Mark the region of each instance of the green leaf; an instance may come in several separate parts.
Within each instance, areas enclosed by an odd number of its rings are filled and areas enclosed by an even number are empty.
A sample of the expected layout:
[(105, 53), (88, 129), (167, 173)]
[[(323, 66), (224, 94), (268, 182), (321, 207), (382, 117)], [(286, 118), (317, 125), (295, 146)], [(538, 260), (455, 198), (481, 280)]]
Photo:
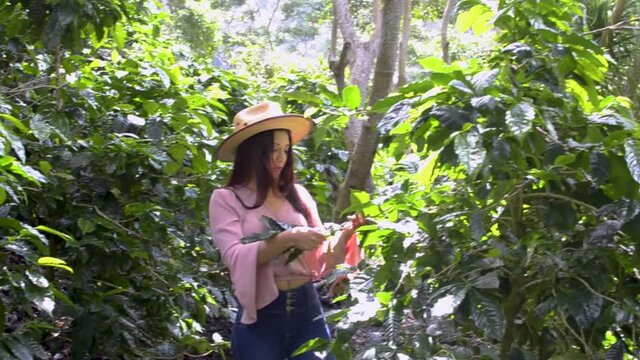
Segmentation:
[(485, 333), (485, 336), (495, 339), (502, 339), (505, 329), (506, 322), (502, 308), (499, 303), (477, 291), (470, 293), (471, 297), (472, 311), (471, 317), (473, 320), (475, 325)]
[(26, 154), (24, 146), (20, 138), (4, 130), (5, 129), (0, 125), (0, 133), (6, 137), (10, 143), (13, 150), (18, 158), (22, 163), (26, 162)]
[(96, 223), (91, 220), (85, 217), (81, 217), (77, 222), (78, 226), (80, 229), (83, 235), (86, 234), (93, 232), (96, 228)]
[(155, 114), (160, 105), (156, 102), (151, 100), (145, 100), (143, 103), (143, 108), (147, 114), (149, 116)]
[(266, 216), (262, 216), (262, 219), (263, 225), (264, 223), (268, 230), (277, 231), (283, 231), (291, 229), (295, 227), (294, 225), (288, 224), (274, 219)]
[(241, 242), (245, 244), (249, 244), (258, 241), (263, 241), (271, 238), (277, 235), (281, 232), (283, 231), (279, 230), (267, 230), (267, 231), (260, 233), (253, 234), (246, 236), (241, 239)]
[(47, 178), (38, 171), (30, 166), (21, 164), (17, 162), (13, 162), (10, 167), (9, 170), (15, 174), (17, 174), (30, 181), (37, 184), (42, 183), (48, 183)]
[(481, 240), (485, 233), (485, 228), (481, 212), (476, 211), (471, 214), (469, 219), (471, 230), (472, 236), (474, 240), (479, 241)]
[(360, 205), (369, 203), (371, 200), (371, 198), (369, 193), (365, 191), (355, 189), (351, 189), (350, 194), (350, 200), (351, 204), (355, 204)]
[(426, 159), (421, 162), (421, 166), (416, 175), (417, 182), (422, 186), (428, 191), (430, 190), (434, 177), (436, 166), (438, 163), (438, 161), (441, 150), (436, 151), (431, 151)]
[(39, 309), (45, 313), (50, 317), (53, 316), (53, 312), (55, 308), (55, 302), (49, 297), (36, 297), (38, 298), (33, 298), (32, 301)]
[(574, 317), (579, 327), (584, 328), (593, 322), (600, 316), (604, 302), (603, 298), (601, 296), (589, 293), (588, 298), (574, 298), (573, 306), (570, 307), (570, 311)]
[(342, 94), (343, 101), (345, 106), (353, 110), (359, 109), (361, 102), (361, 95), (359, 87), (356, 85), (349, 85), (343, 89)]
[(625, 159), (631, 175), (636, 182), (640, 184), (640, 148), (639, 144), (635, 140), (630, 138), (626, 141), (624, 145), (625, 151)]
[(0, 118), (3, 118), (8, 121), (21, 131), (22, 133), (27, 134), (29, 133), (29, 129), (19, 120), (11, 115), (7, 114), (0, 114)]
[(160, 78), (165, 88), (168, 89), (171, 85), (171, 80), (168, 74), (164, 69), (160, 68), (156, 68), (156, 72)]
[(126, 33), (121, 23), (116, 23), (112, 30), (112, 33), (114, 41), (116, 45), (119, 49), (124, 49), (125, 47), (126, 37)]
[(482, 145), (482, 140), (480, 135), (476, 128), (474, 128), (467, 132), (458, 134), (459, 135), (455, 137), (454, 144), (455, 151), (461, 164), (465, 167), (469, 175), (474, 176), (481, 168), (484, 162), (486, 155), (486, 151)]
[(4, 342), (15, 357), (20, 360), (33, 360), (33, 355), (26, 346), (22, 344), (12, 337), (7, 337)]
[(187, 149), (186, 148), (186, 147), (180, 144), (175, 144), (171, 146), (170, 146), (168, 150), (169, 153), (174, 160), (178, 163), (182, 163), (186, 154)]
[(67, 265), (65, 261), (57, 258), (51, 257), (42, 257), (37, 260), (37, 264), (41, 266), (48, 266), (61, 268), (66, 270), (72, 273), (74, 272), (72, 268)]
[(62, 292), (55, 287), (52, 287), (52, 291), (55, 298), (61, 300), (68, 305), (73, 308), (75, 305), (70, 299), (67, 295)]
[(59, 231), (55, 230), (43, 225), (41, 225), (34, 228), (37, 230), (46, 232), (51, 234), (56, 235), (64, 240), (68, 244), (72, 245), (77, 243), (75, 239), (71, 236), (63, 233)]
[(497, 69), (483, 71), (473, 76), (471, 83), (476, 93), (481, 93), (488, 87), (492, 86), (499, 74), (499, 70)]
[(529, 132), (532, 126), (532, 122), (535, 116), (535, 111), (533, 107), (528, 103), (524, 102), (517, 104), (508, 111), (506, 115), (506, 122), (510, 129), (517, 137), (521, 139), (527, 132)]
[(297, 349), (296, 349), (292, 355), (295, 357), (302, 354), (313, 350), (320, 351), (328, 351), (331, 345), (331, 340), (324, 338), (315, 338), (306, 342)]
[(473, 95), (474, 93), (473, 89), (472, 89), (463, 82), (459, 80), (454, 80), (449, 83), (449, 86), (457, 89), (465, 93)]
[(482, 13), (472, 25), (472, 29), (475, 35), (479, 36), (489, 31), (494, 27), (491, 21), (493, 15), (493, 11), (486, 11)]
[(171, 176), (175, 175), (181, 167), (181, 165), (180, 164), (173, 161), (169, 161), (163, 168), (163, 171), (166, 175)]
[(491, 27), (488, 23), (493, 15), (486, 5), (480, 4), (474, 6), (467, 11), (460, 13), (456, 19), (455, 28), (458, 33), (463, 33), (473, 27), (473, 30), (476, 35), (480, 35), (490, 29)]
[(600, 152), (592, 152), (589, 156), (589, 163), (592, 177), (593, 177), (596, 183), (600, 185), (605, 183), (608, 179), (610, 174), (611, 168), (608, 159), (606, 155)]
[(41, 274), (37, 272), (29, 270), (26, 271), (27, 276), (32, 283), (37, 286), (42, 288), (46, 288), (50, 285), (49, 284), (48, 280)]
[(565, 85), (568, 92), (574, 96), (580, 105), (585, 111), (590, 112), (594, 109), (593, 105), (590, 101), (588, 91), (576, 81), (572, 79), (565, 80)]
[(419, 60), (420, 65), (422, 65), (425, 69), (430, 70), (434, 72), (443, 73), (449, 72), (448, 69), (449, 65), (444, 62), (440, 57), (428, 57)]
[(613, 243), (615, 234), (619, 231), (622, 225), (621, 221), (615, 220), (606, 220), (606, 221), (598, 225), (588, 236), (585, 243), (585, 247), (603, 247), (609, 245)]
[(451, 284), (440, 288), (430, 296), (429, 302), (433, 302), (436, 298), (438, 301), (434, 303), (432, 311), (434, 316), (441, 316), (445, 314), (449, 314), (455, 310), (465, 299), (468, 293), (468, 289), (460, 284)]
[(493, 289), (498, 288), (500, 283), (497, 272), (494, 271), (481, 276), (477, 278), (472, 282), (472, 286), (476, 288), (483, 289)]
[(295, 90), (297, 91), (293, 91), (285, 93), (284, 96), (287, 98), (300, 101), (300, 102), (309, 104), (309, 103), (318, 105), (322, 105), (324, 102), (321, 98), (313, 93), (302, 91)]
[(135, 115), (129, 114), (126, 118), (128, 122), (136, 126), (144, 126), (146, 122), (145, 119)]

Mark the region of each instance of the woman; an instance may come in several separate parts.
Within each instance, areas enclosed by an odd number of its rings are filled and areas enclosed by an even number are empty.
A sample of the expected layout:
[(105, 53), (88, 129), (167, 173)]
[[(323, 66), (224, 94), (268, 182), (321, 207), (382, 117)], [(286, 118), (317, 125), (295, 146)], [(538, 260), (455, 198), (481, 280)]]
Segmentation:
[[(355, 228), (363, 222), (360, 217), (348, 224), (330, 241), (326, 241), (315, 202), (304, 187), (294, 183), (293, 160), (291, 146), (304, 138), (311, 131), (313, 123), (300, 115), (284, 114), (276, 103), (265, 102), (240, 111), (234, 118), (234, 132), (218, 147), (218, 160), (235, 162), (227, 187), (213, 191), (209, 207), (212, 236), (229, 270), (240, 308), (232, 333), (232, 350), (237, 360), (259, 359), (264, 360), (305, 359), (320, 359), (313, 351), (296, 356), (291, 355), (302, 345), (314, 338), (330, 339), (330, 333), (322, 315), (322, 309), (312, 281), (326, 275), (347, 257), (353, 266), (360, 258), (354, 234)], [(264, 241), (243, 244), (242, 237), (264, 232), (263, 215), (296, 226)], [(287, 264), (289, 252), (294, 247), (304, 252), (293, 261)]]

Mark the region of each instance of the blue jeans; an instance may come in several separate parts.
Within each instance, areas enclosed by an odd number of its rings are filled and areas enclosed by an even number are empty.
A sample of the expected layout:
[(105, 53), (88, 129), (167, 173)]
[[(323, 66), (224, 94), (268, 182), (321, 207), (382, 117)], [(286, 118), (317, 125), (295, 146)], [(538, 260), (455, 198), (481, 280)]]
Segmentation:
[(328, 327), (324, 319), (318, 295), (311, 282), (297, 288), (285, 291), (279, 291), (279, 295), (272, 303), (257, 311), (257, 322), (250, 324), (239, 323), (242, 316), (242, 308), (240, 308), (233, 328), (231, 341), (233, 354), (236, 360), (306, 360), (327, 359), (336, 360), (330, 353), (325, 357), (316, 356), (313, 350), (296, 356), (291, 356), (297, 349), (311, 339), (318, 338), (331, 339)]

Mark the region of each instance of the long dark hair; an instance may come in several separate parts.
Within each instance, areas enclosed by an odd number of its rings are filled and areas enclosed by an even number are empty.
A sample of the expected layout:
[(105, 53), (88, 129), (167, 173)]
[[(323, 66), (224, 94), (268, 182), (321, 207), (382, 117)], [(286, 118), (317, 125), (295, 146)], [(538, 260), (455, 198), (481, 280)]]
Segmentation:
[[(291, 145), (288, 150), (286, 162), (276, 185), (270, 171), (269, 167), (274, 146), (274, 130), (269, 130), (254, 135), (241, 143), (237, 149), (233, 169), (227, 187), (235, 188), (246, 186), (252, 178), (255, 178), (257, 194), (255, 204), (249, 206), (239, 199), (243, 206), (248, 209), (255, 209), (263, 205), (267, 197), (269, 189), (276, 189), (285, 196), (294, 209), (304, 216), (310, 225), (311, 217), (309, 209), (304, 205), (294, 185), (295, 181), (295, 175), (293, 169), (293, 154)], [(291, 143), (291, 136), (290, 131), (286, 131)]]

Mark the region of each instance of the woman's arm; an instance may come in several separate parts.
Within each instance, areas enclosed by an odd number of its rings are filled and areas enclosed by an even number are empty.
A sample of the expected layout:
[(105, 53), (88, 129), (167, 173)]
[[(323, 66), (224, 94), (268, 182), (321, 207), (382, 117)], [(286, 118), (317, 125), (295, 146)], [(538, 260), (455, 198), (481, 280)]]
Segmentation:
[(346, 247), (347, 243), (351, 238), (354, 234), (357, 228), (361, 226), (364, 222), (364, 218), (359, 214), (356, 215), (351, 217), (350, 216), (350, 220), (342, 225), (342, 230), (336, 233), (328, 254), (332, 257), (332, 261), (334, 265), (344, 263), (346, 255)]
[(301, 250), (306, 251), (315, 249), (324, 242), (325, 236), (320, 232), (315, 229), (307, 227), (298, 227), (284, 231), (269, 239), (260, 242), (260, 246), (258, 252), (258, 265), (268, 262), (288, 249), (294, 246)]

